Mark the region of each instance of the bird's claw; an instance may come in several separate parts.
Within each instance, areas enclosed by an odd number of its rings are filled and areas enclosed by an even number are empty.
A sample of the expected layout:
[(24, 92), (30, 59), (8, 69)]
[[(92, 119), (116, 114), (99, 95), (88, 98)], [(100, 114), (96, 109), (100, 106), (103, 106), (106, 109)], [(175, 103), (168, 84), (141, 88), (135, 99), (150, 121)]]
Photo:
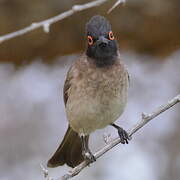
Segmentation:
[(95, 161), (96, 161), (96, 159), (94, 155), (89, 151), (83, 151), (83, 155), (84, 159), (90, 161), (90, 163), (91, 163)]
[(118, 129), (118, 133), (120, 138), (120, 142), (123, 144), (128, 144), (128, 140), (130, 140), (131, 139), (126, 131), (120, 127)]

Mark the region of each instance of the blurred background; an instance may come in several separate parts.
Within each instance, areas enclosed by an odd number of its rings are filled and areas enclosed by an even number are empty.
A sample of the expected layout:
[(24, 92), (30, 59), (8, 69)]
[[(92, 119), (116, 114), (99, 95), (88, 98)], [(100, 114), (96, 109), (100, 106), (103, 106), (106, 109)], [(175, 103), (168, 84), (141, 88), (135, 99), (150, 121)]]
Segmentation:
[[(179, 10), (180, 0), (128, 0), (125, 6), (119, 6), (111, 13), (107, 15), (107, 11), (116, 1), (112, 0), (99, 7), (80, 12), (52, 25), (48, 34), (39, 29), (25, 35), (3, 42), (0, 46), (0, 180), (44, 179), (39, 164), (41, 163), (45, 165), (47, 161), (54, 152), (62, 139), (67, 127), (67, 124), (63, 101), (62, 92), (66, 72), (75, 59), (79, 57), (86, 47), (85, 34), (85, 24), (92, 15), (99, 14), (106, 16), (111, 22), (114, 33), (118, 40), (122, 58), (128, 69), (131, 81), (128, 104), (126, 110), (117, 123), (126, 129), (131, 128), (140, 118), (142, 112), (151, 112), (158, 106), (165, 103), (180, 92), (180, 15)], [(103, 180), (170, 180), (180, 180), (180, 118), (179, 113), (180, 105), (177, 105), (159, 116), (135, 134), (129, 145), (120, 145), (114, 148), (89, 167), (85, 169), (74, 179), (81, 180), (90, 180), (94, 179)], [(17, 0), (0, 0), (0, 36), (20, 29), (31, 24), (54, 16), (69, 9), (75, 4), (87, 3), (85, 0), (43, 0), (33, 0), (29, 1)], [(112, 138), (117, 136), (117, 131), (111, 127), (94, 132), (89, 142), (94, 153), (104, 145), (103, 134), (111, 134)], [(66, 166), (48, 170), (52, 177), (59, 177), (70, 169)]]

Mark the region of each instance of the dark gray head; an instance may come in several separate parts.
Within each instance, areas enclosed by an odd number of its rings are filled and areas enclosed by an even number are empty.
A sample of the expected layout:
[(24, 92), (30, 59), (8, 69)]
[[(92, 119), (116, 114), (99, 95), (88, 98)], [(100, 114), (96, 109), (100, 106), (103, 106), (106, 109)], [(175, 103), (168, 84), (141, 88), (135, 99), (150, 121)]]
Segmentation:
[(88, 56), (93, 59), (98, 67), (102, 67), (111, 65), (115, 62), (117, 55), (117, 44), (115, 40), (112, 32), (110, 23), (103, 17), (98, 15), (97, 16), (93, 16), (86, 25), (86, 31), (88, 43), (87, 51), (86, 52), (87, 56)]

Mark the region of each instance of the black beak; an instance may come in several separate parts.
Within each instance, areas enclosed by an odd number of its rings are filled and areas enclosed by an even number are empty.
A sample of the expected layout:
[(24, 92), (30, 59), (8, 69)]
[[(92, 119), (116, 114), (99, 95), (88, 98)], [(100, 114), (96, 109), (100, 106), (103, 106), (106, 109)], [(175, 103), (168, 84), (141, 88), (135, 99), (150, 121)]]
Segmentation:
[(109, 41), (108, 39), (103, 36), (100, 36), (98, 40), (97, 41), (97, 45), (101, 47), (106, 47)]

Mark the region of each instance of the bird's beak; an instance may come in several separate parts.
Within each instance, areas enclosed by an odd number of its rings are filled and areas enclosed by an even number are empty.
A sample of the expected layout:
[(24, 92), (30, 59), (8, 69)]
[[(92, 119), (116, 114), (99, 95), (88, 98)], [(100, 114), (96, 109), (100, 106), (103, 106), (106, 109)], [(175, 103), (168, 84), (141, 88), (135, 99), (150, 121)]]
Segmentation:
[(107, 45), (109, 40), (103, 36), (100, 36), (97, 41), (97, 44), (98, 46), (102, 44), (105, 45)]

